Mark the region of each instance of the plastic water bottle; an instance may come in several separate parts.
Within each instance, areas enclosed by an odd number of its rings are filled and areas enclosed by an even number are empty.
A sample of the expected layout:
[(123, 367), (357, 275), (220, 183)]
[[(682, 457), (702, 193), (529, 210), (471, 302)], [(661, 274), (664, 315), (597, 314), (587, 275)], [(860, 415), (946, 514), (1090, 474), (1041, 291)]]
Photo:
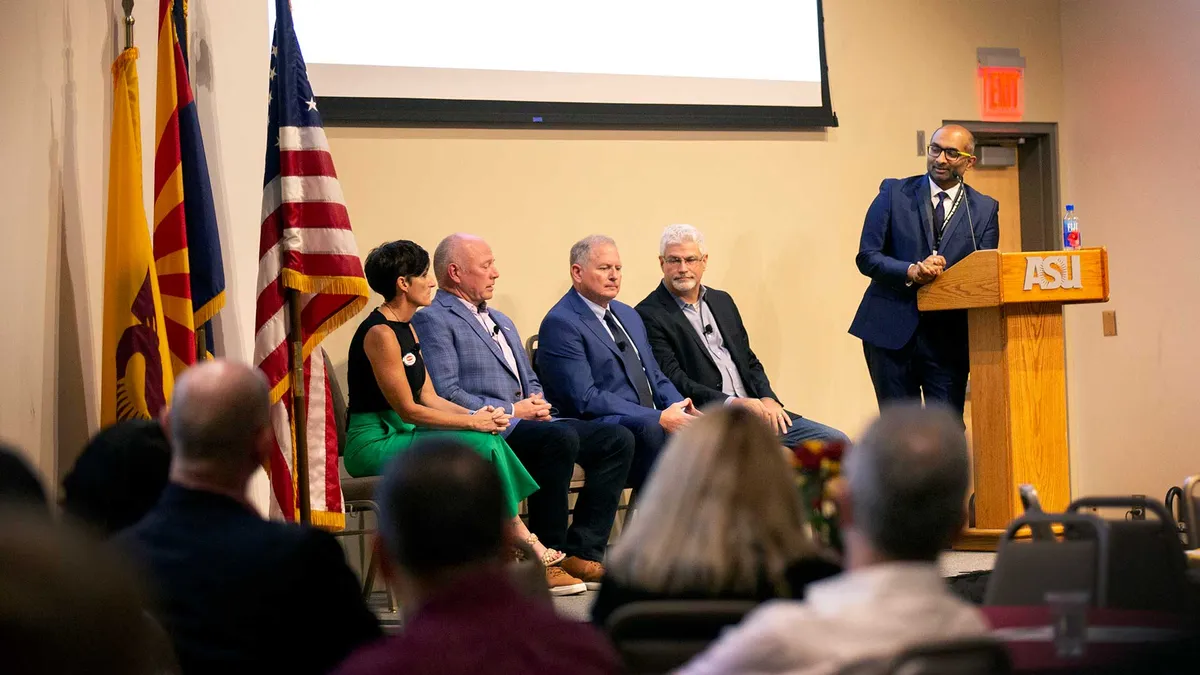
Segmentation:
[(1066, 214), (1063, 220), (1063, 241), (1064, 249), (1069, 249), (1073, 250), (1081, 248), (1081, 237), (1077, 215), (1076, 216), (1074, 204), (1066, 204)]

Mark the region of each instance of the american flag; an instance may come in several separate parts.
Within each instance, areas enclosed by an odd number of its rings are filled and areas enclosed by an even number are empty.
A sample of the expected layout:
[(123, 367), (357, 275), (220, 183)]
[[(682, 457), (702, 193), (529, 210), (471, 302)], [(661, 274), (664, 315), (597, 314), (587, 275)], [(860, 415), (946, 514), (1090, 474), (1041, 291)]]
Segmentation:
[(369, 293), (344, 201), (292, 21), (288, 0), (276, 0), (276, 21), (269, 73), (269, 110), (256, 309), (255, 365), (265, 373), (271, 387), (272, 419), (277, 444), (266, 468), (272, 487), (272, 513), (290, 521), (298, 518), (295, 436), (291, 410), (288, 289), (300, 292), (300, 299), (307, 419), (308, 477), (312, 524), (330, 528), (345, 527), (339, 477), (336, 430), (323, 349), (318, 345), (326, 335), (357, 314), (366, 303)]

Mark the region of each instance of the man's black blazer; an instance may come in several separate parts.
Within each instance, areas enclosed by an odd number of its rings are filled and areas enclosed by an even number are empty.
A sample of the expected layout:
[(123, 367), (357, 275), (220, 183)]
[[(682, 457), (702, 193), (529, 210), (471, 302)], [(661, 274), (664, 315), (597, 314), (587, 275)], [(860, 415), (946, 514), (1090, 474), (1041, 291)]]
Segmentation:
[[(643, 319), (654, 355), (662, 370), (684, 397), (690, 397), (696, 406), (725, 400), (728, 396), (721, 391), (721, 374), (715, 362), (672, 294), (661, 284), (635, 307)], [(704, 299), (713, 317), (704, 316), (706, 320), (715, 321), (750, 398), (777, 398), (761, 363), (751, 349), (747, 333), (736, 305), (729, 294), (706, 286)]]
[(153, 613), (171, 636), (183, 675), (249, 673), (326, 674), (361, 644), (381, 636), (377, 620), (365, 606), (357, 580), (345, 562), (341, 548), (330, 534), (309, 528), (266, 521), (248, 507), (223, 495), (187, 489), (169, 484), (157, 506), (137, 524), (119, 534), (118, 543), (148, 577)]

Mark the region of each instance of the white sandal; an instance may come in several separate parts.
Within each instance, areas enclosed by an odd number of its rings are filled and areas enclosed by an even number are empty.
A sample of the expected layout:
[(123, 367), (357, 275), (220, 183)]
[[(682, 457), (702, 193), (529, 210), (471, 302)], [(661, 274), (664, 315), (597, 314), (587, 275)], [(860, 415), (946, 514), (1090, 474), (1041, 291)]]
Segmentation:
[[(548, 547), (541, 556), (541, 562), (547, 567), (558, 564), (563, 561), (566, 557), (565, 553)], [(531, 547), (539, 541), (539, 539), (536, 534), (531, 533), (527, 539), (525, 540)]]

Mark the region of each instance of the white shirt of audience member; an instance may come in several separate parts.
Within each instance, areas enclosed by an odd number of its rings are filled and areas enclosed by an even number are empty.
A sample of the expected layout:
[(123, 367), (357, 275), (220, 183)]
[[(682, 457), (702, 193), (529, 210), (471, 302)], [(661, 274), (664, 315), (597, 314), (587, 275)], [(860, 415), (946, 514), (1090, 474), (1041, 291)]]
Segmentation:
[(848, 572), (808, 586), (805, 601), (775, 600), (763, 604), (677, 673), (685, 675), (733, 674), (746, 675), (784, 674), (795, 675), (835, 674), (843, 667), (866, 659), (885, 658), (914, 644), (980, 635), (990, 630), (978, 609), (952, 595), (934, 563), (887, 563)]

